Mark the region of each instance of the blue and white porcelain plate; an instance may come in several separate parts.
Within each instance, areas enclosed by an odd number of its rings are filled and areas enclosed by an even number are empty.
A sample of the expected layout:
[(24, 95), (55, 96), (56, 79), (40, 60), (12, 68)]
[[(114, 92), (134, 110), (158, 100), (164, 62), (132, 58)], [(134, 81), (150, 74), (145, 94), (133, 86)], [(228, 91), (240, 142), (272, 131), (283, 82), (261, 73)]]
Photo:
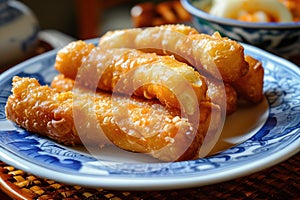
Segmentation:
[[(224, 129), (227, 129), (221, 138), (214, 152), (205, 158), (180, 162), (165, 163), (149, 158), (144, 155), (130, 153), (111, 147), (104, 149), (99, 159), (92, 156), (82, 147), (73, 148), (61, 145), (53, 141), (22, 129), (16, 126), (5, 118), (5, 106), (7, 98), (10, 94), (12, 77), (16, 75), (24, 77), (35, 77), (43, 84), (49, 84), (57, 73), (53, 67), (57, 49), (26, 61), (0, 75), (0, 159), (25, 171), (39, 176), (70, 184), (92, 187), (99, 187), (111, 189), (141, 190), (170, 189), (199, 186), (222, 182), (259, 171), (283, 161), (298, 152), (300, 147), (300, 69), (292, 63), (254, 47), (244, 44), (246, 54), (253, 56), (262, 62), (265, 70), (264, 85), (265, 100), (260, 104), (252, 107), (242, 108), (226, 120)], [(90, 41), (96, 43), (97, 39)]]

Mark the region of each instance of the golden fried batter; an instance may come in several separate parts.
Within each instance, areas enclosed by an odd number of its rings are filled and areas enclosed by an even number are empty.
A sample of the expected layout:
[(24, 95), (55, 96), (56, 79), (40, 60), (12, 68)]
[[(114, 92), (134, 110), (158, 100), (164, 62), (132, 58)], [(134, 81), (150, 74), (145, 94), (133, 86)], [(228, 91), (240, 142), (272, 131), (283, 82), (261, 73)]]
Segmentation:
[(111, 31), (102, 36), (99, 41), (99, 47), (107, 49), (110, 48), (118, 48), (123, 47), (139, 49), (149, 51), (149, 49), (160, 52), (171, 53), (176, 55), (184, 59), (202, 73), (206, 72), (218, 79), (222, 79), (227, 82), (232, 82), (238, 79), (247, 73), (248, 69), (248, 64), (244, 58), (244, 49), (242, 45), (235, 41), (220, 36), (220, 34), (216, 33), (212, 36), (204, 34), (195, 33), (190, 27), (181, 25), (181, 26), (172, 25), (174, 26), (161, 26), (145, 28), (144, 29), (138, 28), (127, 29), (123, 30)]
[[(74, 75), (80, 72), (77, 80), (80, 80), (81, 84), (87, 86), (92, 86), (96, 84), (99, 89), (110, 92), (112, 91), (124, 94), (130, 93), (150, 99), (157, 98), (160, 102), (169, 107), (175, 107), (180, 108), (182, 102), (184, 110), (190, 114), (194, 113), (197, 109), (201, 100), (206, 99), (206, 93), (207, 87), (205, 82), (205, 78), (191, 67), (184, 63), (177, 61), (173, 56), (159, 56), (154, 53), (145, 53), (135, 49), (120, 48), (104, 49), (96, 47), (86, 57), (81, 66), (76, 66), (69, 61), (68, 57), (61, 53), (58, 54), (57, 59), (59, 63), (55, 65), (56, 69), (68, 77), (73, 79), (77, 78), (69, 75)], [(77, 41), (71, 43), (61, 50), (63, 52), (69, 52), (71, 56), (77, 53), (82, 56), (81, 50), (85, 51), (90, 48), (88, 43), (86, 48), (82, 48), (84, 45), (82, 41)], [(73, 63), (82, 64), (75, 59), (83, 60), (81, 56), (73, 57)]]
[(61, 143), (72, 145), (79, 144), (82, 142), (74, 129), (72, 113), (72, 92), (59, 93), (55, 90), (52, 89), (47, 86), (41, 86), (36, 79), (14, 77), (13, 82), (12, 95), (10, 95), (7, 101), (5, 109), (6, 109), (6, 117), (27, 130), (45, 135)]
[(99, 39), (99, 47), (80, 41), (72, 42), (56, 54), (55, 68), (61, 73), (53, 79), (51, 86), (41, 86), (35, 78), (14, 77), (12, 91), (5, 106), (6, 118), (27, 130), (50, 138), (60, 143), (68, 145), (86, 145), (101, 146), (113, 144), (122, 149), (133, 152), (144, 153), (163, 161), (177, 161), (198, 158), (203, 146), (206, 150), (208, 142), (203, 144), (204, 138), (212, 141), (219, 134), (225, 112), (222, 108), (226, 106), (226, 114), (232, 114), (237, 108), (238, 97), (257, 104), (262, 98), (263, 78), (264, 72), (261, 62), (249, 56), (245, 56), (243, 47), (238, 43), (227, 38), (223, 38), (217, 33), (210, 35), (200, 34), (193, 28), (182, 25), (167, 25), (142, 29), (138, 28), (109, 32)]
[(250, 56), (246, 55), (245, 58), (246, 60), (249, 64), (249, 72), (244, 76), (239, 79), (233, 83), (232, 84), (232, 85), (236, 90), (238, 94), (239, 98), (245, 99), (246, 100), (252, 103), (258, 103), (262, 100), (263, 96), (263, 84), (264, 70), (262, 66), (262, 63), (256, 59)]
[(64, 74), (60, 74), (56, 75), (53, 79), (51, 83), (51, 87), (56, 89), (59, 92), (63, 92), (72, 91), (74, 84), (74, 80), (70, 78), (66, 78)]
[(59, 71), (65, 75), (67, 77), (75, 79), (78, 69), (81, 65), (83, 60), (91, 51), (95, 46), (92, 44), (84, 42), (85, 41), (78, 40), (78, 41), (70, 43), (60, 50), (57, 53), (54, 67)]
[(219, 107), (226, 107), (226, 114), (228, 115), (233, 113), (237, 110), (238, 102), (237, 92), (236, 91), (230, 84), (221, 82), (219, 80), (215, 79), (208, 79), (208, 83), (207, 81), (208, 86), (207, 95), (213, 103), (214, 103), (221, 106)]
[[(68, 91), (60, 93), (58, 89), (41, 86), (36, 79), (30, 78), (13, 77), (13, 82), (12, 95), (9, 96), (6, 106), (6, 115), (8, 119), (13, 121), (17, 124), (26, 129), (46, 136), (64, 144), (79, 144), (83, 141), (90, 143), (96, 143), (101, 146), (110, 142), (123, 149), (130, 151), (150, 154), (154, 157), (164, 161), (184, 160), (196, 158), (204, 137), (210, 126), (217, 129), (218, 123), (218, 119), (214, 118), (214, 122), (211, 125), (211, 113), (220, 111), (218, 107), (208, 102), (201, 103), (200, 108), (201, 114), (197, 123), (192, 123), (186, 118), (180, 116), (179, 110), (175, 109), (169, 109), (161, 105), (158, 101), (152, 100), (144, 100), (137, 98), (126, 98), (119, 96), (112, 98), (111, 94), (98, 91), (95, 95), (83, 89), (78, 89), (80, 93)], [(67, 83), (71, 85), (72, 81), (60, 81)], [(72, 87), (64, 87), (61, 89), (67, 89)], [(76, 121), (76, 116), (81, 119)], [(54, 86), (60, 84), (51, 83)], [(53, 80), (59, 81), (59, 78)]]

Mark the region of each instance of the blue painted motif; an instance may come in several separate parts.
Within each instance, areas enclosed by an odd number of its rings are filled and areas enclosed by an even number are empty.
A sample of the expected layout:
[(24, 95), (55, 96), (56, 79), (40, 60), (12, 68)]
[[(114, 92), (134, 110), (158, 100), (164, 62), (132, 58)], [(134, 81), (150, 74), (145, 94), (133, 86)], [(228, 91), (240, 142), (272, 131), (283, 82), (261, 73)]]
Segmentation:
[[(268, 120), (260, 130), (251, 138), (241, 144), (223, 151), (216, 155), (200, 159), (182, 162), (166, 163), (143, 163), (139, 164), (102, 161), (103, 164), (95, 165), (96, 159), (87, 155), (58, 144), (48, 139), (26, 131), (17, 127), (13, 130), (7, 130), (4, 126), (0, 127), (0, 146), (21, 159), (25, 158), (52, 171), (60, 170), (66, 173), (76, 172), (79, 176), (92, 173), (93, 176), (132, 177), (166, 177), (194, 175), (199, 176), (222, 171), (251, 163), (264, 158), (285, 148), (289, 145), (300, 141), (300, 129), (299, 125), (300, 121), (300, 75), (293, 69), (289, 68), (285, 61), (273, 59), (263, 52), (252, 49), (246, 46), (246, 53), (262, 61), (265, 69), (264, 92), (266, 96), (270, 107)], [(36, 77), (43, 84), (48, 84), (52, 77), (57, 73), (53, 67), (56, 51), (34, 59), (13, 71), (1, 77), (0, 82), (1, 91), (0, 92), (0, 122), (6, 121), (4, 114), (4, 107), (11, 88), (11, 78), (6, 78), (15, 75)], [(104, 171), (108, 175), (103, 175)]]
[(39, 30), (39, 26), (37, 24), (33, 24), (32, 27), (32, 31), (30, 35), (23, 41), (22, 41), (20, 45), (22, 46), (20, 47), (23, 52), (26, 52), (30, 50), (31, 47), (32, 49), (32, 43), (33, 45), (36, 41), (37, 36), (38, 37)]
[[(2, 26), (6, 24), (10, 23), (22, 15), (23, 13), (19, 10), (13, 7), (10, 7), (5, 5), (5, 7), (0, 10), (0, 26)], [(2, 4), (3, 6), (3, 2), (0, 2)]]

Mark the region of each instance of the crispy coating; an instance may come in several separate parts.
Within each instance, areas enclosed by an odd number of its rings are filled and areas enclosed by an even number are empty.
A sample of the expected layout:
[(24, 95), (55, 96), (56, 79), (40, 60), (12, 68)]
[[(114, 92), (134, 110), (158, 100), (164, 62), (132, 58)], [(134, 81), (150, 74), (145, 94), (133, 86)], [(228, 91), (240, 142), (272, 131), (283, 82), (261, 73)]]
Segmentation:
[(225, 87), (226, 99), (226, 114), (228, 115), (233, 113), (237, 110), (238, 104), (238, 98), (237, 93), (234, 87), (233, 88), (230, 84), (226, 84), (225, 82)]
[(172, 24), (185, 22), (190, 21), (191, 15), (184, 9), (179, 1), (169, 1), (165, 2), (158, 3), (150, 2), (143, 2), (136, 5), (131, 9), (131, 16), (133, 23), (134, 27), (141, 27), (154, 26), (166, 24)]
[(138, 28), (127, 29), (123, 30), (111, 31), (102, 36), (99, 41), (99, 46), (102, 48), (118, 48), (123, 47), (139, 49), (148, 51), (151, 50), (174, 54), (183, 59), (184, 59), (202, 73), (207, 73), (219, 79), (222, 79), (227, 82), (232, 82), (238, 79), (247, 73), (248, 69), (248, 64), (244, 58), (244, 49), (242, 45), (235, 41), (220, 36), (220, 34), (216, 33), (211, 36), (210, 35), (195, 33), (190, 27), (182, 25), (175, 25), (171, 26), (161, 26), (145, 28), (144, 29)]
[[(207, 130), (207, 134), (209, 134), (205, 136), (212, 139), (220, 129), (220, 125), (222, 122), (221, 116), (222, 114), (220, 109), (222, 108), (216, 104), (214, 104), (209, 101), (201, 101), (200, 105), (200, 109), (199, 118), (198, 132), (206, 132)], [(73, 87), (74, 87), (74, 80), (67, 78), (62, 74), (58, 74), (53, 80), (51, 83), (51, 87), (52, 87), (62, 92), (70, 91), (68, 90)], [(192, 144), (194, 147), (191, 146), (180, 159), (184, 159), (185, 156), (189, 154), (194, 154), (192, 149), (195, 149), (198, 143), (194, 141)], [(210, 140), (209, 138), (208, 141)]]
[(71, 145), (80, 144), (81, 142), (79, 137), (74, 129), (71, 104), (72, 104), (72, 92), (67, 92), (59, 94), (57, 91), (52, 89), (47, 86), (41, 86), (36, 79), (14, 77), (13, 82), (12, 95), (8, 98), (6, 106), (6, 118), (15, 122), (15, 123), (29, 131), (36, 132), (49, 137), (61, 143)]
[(175, 24), (175, 23), (188, 21), (191, 19), (191, 15), (184, 9), (179, 1), (166, 1), (168, 2), (163, 2), (157, 5), (156, 8), (158, 13), (165, 19), (166, 23), (163, 24), (168, 24), (172, 23)]
[(207, 84), (208, 86), (207, 95), (209, 99), (222, 108), (222, 107), (226, 107), (226, 114), (229, 115), (233, 113), (237, 110), (238, 102), (238, 98), (236, 90), (229, 84), (228, 83), (220, 82), (219, 80), (211, 78), (212, 79), (208, 79)]
[(84, 42), (85, 41), (77, 40), (79, 41), (69, 43), (69, 44), (64, 47), (60, 50), (57, 53), (54, 67), (59, 71), (65, 75), (67, 77), (75, 79), (78, 70), (77, 70), (81, 65), (83, 60), (91, 51), (95, 46), (92, 44)]
[(51, 87), (54, 88), (59, 92), (63, 92), (72, 91), (74, 84), (74, 80), (70, 78), (65, 78), (67, 77), (63, 74), (59, 74), (57, 75), (56, 75), (53, 79), (51, 83)]
[(258, 103), (262, 100), (263, 96), (263, 84), (264, 70), (262, 66), (262, 63), (256, 59), (246, 54), (245, 58), (246, 60), (249, 64), (249, 72), (244, 76), (239, 79), (233, 83), (232, 84), (232, 85), (236, 90), (238, 94), (239, 98), (240, 98), (252, 103)]
[[(190, 114), (195, 113), (201, 100), (206, 99), (206, 93), (207, 87), (205, 82), (205, 78), (191, 67), (184, 63), (178, 61), (172, 56), (159, 56), (154, 53), (147, 53), (134, 49), (121, 48), (103, 49), (98, 47), (93, 49), (85, 59), (81, 66), (74, 66), (70, 68), (69, 59), (60, 58), (58, 71), (62, 73), (67, 77), (74, 79), (76, 78), (69, 74), (77, 74), (78, 69), (81, 75), (77, 77), (81, 84), (87, 86), (93, 86), (96, 84), (99, 89), (110, 92), (112, 91), (124, 94), (132, 94), (150, 99), (157, 98), (160, 102), (169, 107), (181, 108), (182, 104), (186, 112)], [(88, 48), (80, 48), (84, 45), (82, 41), (76, 41), (66, 46), (66, 50), (62, 49), (63, 52), (68, 51), (72, 56), (76, 51), (81, 56), (80, 50)], [(76, 57), (81, 60), (81, 57)], [(80, 63), (79, 61), (74, 63)]]
[[(192, 123), (186, 118), (181, 117), (178, 109), (168, 109), (155, 100), (150, 100), (146, 101), (138, 98), (126, 98), (119, 96), (112, 97), (110, 93), (98, 92), (93, 95), (85, 89), (78, 89), (80, 93), (68, 91), (61, 92), (57, 89), (46, 86), (41, 86), (36, 79), (30, 78), (13, 77), (13, 82), (12, 95), (9, 96), (5, 109), (7, 118), (13, 121), (20, 126), (30, 131), (44, 135), (61, 143), (74, 145), (86, 141), (101, 146), (110, 142), (121, 148), (129, 151), (145, 153), (164, 161), (184, 160), (196, 158), (204, 137), (209, 127), (217, 128), (218, 124), (214, 121), (213, 125), (210, 124), (212, 111), (219, 111), (218, 107), (207, 102), (201, 104), (199, 123)], [(72, 81), (60, 81), (65, 83), (72, 84)], [(61, 87), (66, 90), (72, 87)], [(60, 85), (52, 83), (53, 86)], [(59, 81), (59, 78), (53, 80)], [(76, 120), (79, 116), (80, 120)]]

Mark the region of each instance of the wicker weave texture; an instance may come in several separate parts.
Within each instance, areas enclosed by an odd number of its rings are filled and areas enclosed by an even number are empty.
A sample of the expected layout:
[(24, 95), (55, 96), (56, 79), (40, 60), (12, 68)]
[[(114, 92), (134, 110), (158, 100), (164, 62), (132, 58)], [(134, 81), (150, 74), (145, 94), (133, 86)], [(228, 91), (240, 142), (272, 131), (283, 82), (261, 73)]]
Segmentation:
[(179, 190), (157, 191), (117, 191), (100, 189), (88, 188), (78, 186), (68, 185), (51, 180), (37, 177), (8, 165), (0, 161), (0, 173), (3, 185), (7, 192), (7, 188), (14, 191), (27, 199), (50, 200), (48, 199), (77, 200), (77, 199), (84, 200), (109, 199), (113, 200), (128, 199), (138, 200), (143, 199), (154, 199), (171, 200), (178, 199), (182, 200), (199, 199), (215, 200), (216, 199), (272, 199), (300, 199), (300, 155), (299, 153), (286, 161), (263, 171), (244, 177), (222, 183), (195, 188)]

